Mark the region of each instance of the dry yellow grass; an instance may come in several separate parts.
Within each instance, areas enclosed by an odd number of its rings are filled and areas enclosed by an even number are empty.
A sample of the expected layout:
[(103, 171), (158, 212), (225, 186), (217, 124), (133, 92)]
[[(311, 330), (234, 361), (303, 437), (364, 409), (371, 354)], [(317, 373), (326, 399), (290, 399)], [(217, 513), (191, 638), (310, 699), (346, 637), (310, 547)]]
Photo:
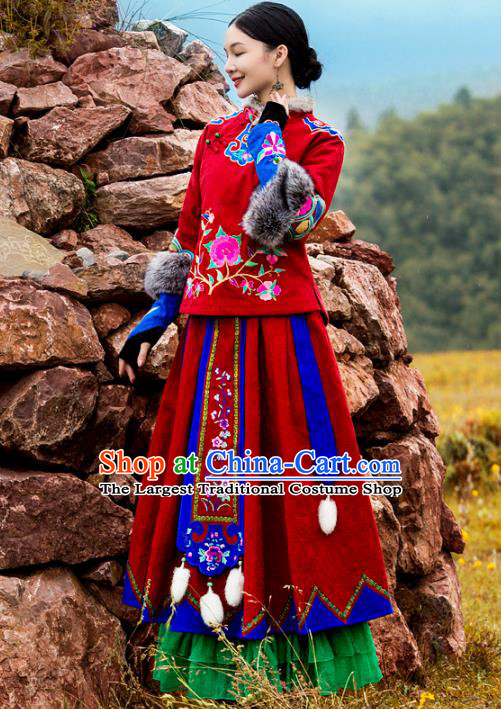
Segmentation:
[(427, 354), (415, 354), (411, 366), (417, 368), (423, 375), (433, 408), (439, 419), (441, 433), (449, 432), (461, 426), (467, 418), (476, 418), (490, 412), (501, 410), (501, 350), (482, 350), (480, 351), (457, 351)]

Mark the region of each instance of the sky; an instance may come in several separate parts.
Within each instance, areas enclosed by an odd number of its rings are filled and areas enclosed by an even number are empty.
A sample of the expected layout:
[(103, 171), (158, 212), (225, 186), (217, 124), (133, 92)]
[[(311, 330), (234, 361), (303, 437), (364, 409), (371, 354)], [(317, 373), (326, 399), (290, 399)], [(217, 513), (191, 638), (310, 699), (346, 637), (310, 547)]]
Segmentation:
[[(349, 110), (354, 107), (369, 130), (373, 129), (381, 112), (389, 108), (395, 109), (403, 117), (412, 117), (421, 111), (434, 110), (439, 104), (450, 101), (459, 87), (466, 85), (475, 97), (490, 97), (501, 91), (501, 3), (497, 0), (477, 0), (473, 3), (462, 0), (421, 0), (418, 4), (397, 0), (317, 0), (316, 4), (307, 0), (285, 2), (301, 16), (307, 29), (310, 42), (324, 66), (322, 77), (307, 90), (297, 93), (310, 94), (315, 98), (315, 114), (343, 132)], [(201, 0), (175, 0), (170, 4), (162, 0), (119, 0), (120, 20), (167, 19), (190, 33), (186, 42), (199, 38), (214, 52), (214, 59), (225, 76), (223, 43), (227, 25), (234, 16), (253, 3), (236, 0), (223, 0), (212, 2)], [(232, 86), (229, 98), (239, 106), (239, 99)]]

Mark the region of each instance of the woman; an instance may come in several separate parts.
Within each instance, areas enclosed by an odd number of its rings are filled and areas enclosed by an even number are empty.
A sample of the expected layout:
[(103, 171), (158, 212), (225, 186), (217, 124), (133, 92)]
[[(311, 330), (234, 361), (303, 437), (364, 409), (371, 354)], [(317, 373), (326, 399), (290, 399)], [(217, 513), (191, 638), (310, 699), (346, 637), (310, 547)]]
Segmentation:
[[(129, 336), (121, 353), (119, 372), (135, 379), (134, 365), (143, 366), (149, 349), (179, 312), (190, 314), (163, 392), (148, 454), (165, 460), (165, 468), (153, 482), (143, 477), (142, 486), (193, 484), (193, 492), (173, 496), (143, 495), (138, 501), (125, 580), (124, 603), (142, 608), (144, 622), (159, 622), (157, 663), (153, 675), (167, 693), (184, 685), (159, 659), (174, 660), (189, 688), (187, 696), (232, 700), (232, 669), (217, 633), (223, 632), (231, 643), (242, 644), (245, 660), (255, 662), (262, 639), (267, 637), (266, 653), (271, 663), (270, 679), (280, 691), (292, 689), (296, 676), (289, 663), (302, 666), (323, 695), (382, 679), (368, 620), (393, 613), (379, 538), (369, 497), (364, 495), (318, 494), (294, 494), (284, 481), (284, 494), (246, 494), (227, 480), (214, 488), (207, 486), (209, 451), (232, 452), (240, 456), (280, 456), (283, 462), (295, 462), (283, 476), (260, 475), (254, 484), (261, 487), (286, 477), (318, 485), (319, 475), (303, 475), (298, 466), (310, 467), (317, 456), (349, 455), (348, 469), (361, 459), (345, 394), (326, 329), (328, 316), (311, 272), (305, 246), (309, 234), (325, 216), (333, 197), (343, 162), (344, 140), (337, 130), (314, 116), (312, 98), (295, 94), (320, 76), (321, 68), (299, 15), (281, 3), (260, 2), (234, 17), (225, 34), (226, 69), (244, 103), (242, 109), (209, 121), (202, 132), (176, 233), (168, 250), (153, 257), (145, 273), (145, 289), (156, 303)], [(303, 450), (312, 452), (297, 462), (294, 456)]]

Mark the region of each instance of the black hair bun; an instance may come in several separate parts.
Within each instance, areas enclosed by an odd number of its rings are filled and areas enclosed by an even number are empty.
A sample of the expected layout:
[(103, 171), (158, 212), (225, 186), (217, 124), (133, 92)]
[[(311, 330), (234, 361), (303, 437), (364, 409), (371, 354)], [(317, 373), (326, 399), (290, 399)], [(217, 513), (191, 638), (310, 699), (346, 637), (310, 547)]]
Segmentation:
[(323, 66), (318, 60), (316, 51), (313, 47), (308, 47), (304, 58), (301, 63), (295, 82), (298, 88), (309, 88), (311, 82), (319, 79), (321, 75)]

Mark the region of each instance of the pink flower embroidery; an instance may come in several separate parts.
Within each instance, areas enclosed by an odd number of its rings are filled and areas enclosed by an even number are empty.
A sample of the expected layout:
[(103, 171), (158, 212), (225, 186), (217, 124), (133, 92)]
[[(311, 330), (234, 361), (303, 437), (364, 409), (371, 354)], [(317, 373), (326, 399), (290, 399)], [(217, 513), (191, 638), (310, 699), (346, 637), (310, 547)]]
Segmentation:
[(256, 292), (257, 292), (261, 300), (268, 300), (275, 299), (276, 296), (280, 294), (281, 288), (275, 282), (271, 281), (266, 281), (260, 285)]
[(309, 195), (303, 204), (296, 213), (298, 216), (302, 215), (310, 210), (312, 206), (312, 199)]
[(221, 550), (218, 546), (212, 545), (206, 549), (205, 554), (207, 560), (211, 562), (216, 564), (220, 562), (223, 557), (223, 555)]
[(238, 241), (230, 235), (223, 235), (214, 239), (209, 252), (212, 260), (217, 266), (223, 266), (226, 258), (229, 265), (237, 263), (240, 255), (240, 246)]
[(281, 137), (277, 132), (271, 131), (268, 135), (263, 144), (263, 148), (259, 153), (258, 162), (266, 156), (281, 155), (285, 156), (286, 152), (284, 143)]

